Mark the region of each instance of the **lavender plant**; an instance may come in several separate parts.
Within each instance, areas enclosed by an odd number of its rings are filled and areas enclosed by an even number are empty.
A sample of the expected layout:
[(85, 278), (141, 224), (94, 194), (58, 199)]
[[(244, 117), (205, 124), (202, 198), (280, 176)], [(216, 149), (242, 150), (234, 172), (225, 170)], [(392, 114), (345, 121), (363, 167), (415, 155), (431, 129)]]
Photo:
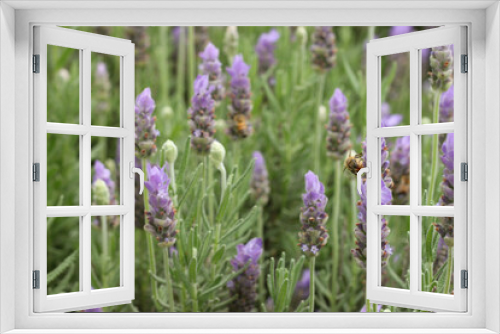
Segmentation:
[(258, 261), (262, 254), (262, 239), (258, 238), (253, 238), (246, 244), (239, 244), (237, 247), (237, 254), (231, 262), (234, 271), (236, 272), (248, 265), (248, 267), (239, 275), (227, 283), (229, 289), (232, 296), (236, 296), (236, 299), (230, 304), (229, 309), (232, 312), (250, 312), (254, 306), (256, 299), (256, 286), (257, 280), (260, 275), (260, 269), (258, 263)]
[(405, 205), (409, 204), (410, 175), (410, 137), (408, 136), (397, 138), (395, 146), (390, 156), (391, 176), (394, 182), (394, 186), (392, 189), (394, 204)]
[(274, 53), (276, 47), (276, 43), (281, 35), (274, 29), (273, 29), (267, 33), (261, 34), (255, 47), (255, 51), (257, 55), (258, 59), (258, 73), (261, 75), (266, 75), (268, 83), (271, 87), (275, 85), (275, 78), (271, 73), (267, 73), (276, 65), (276, 59)]
[(211, 95), (213, 89), (209, 84), (209, 79), (207, 75), (197, 76), (194, 84), (195, 92), (191, 100), (191, 106), (188, 111), (189, 124), (191, 131), (191, 146), (199, 155), (207, 155), (210, 151), (210, 146), (214, 140), (215, 128), (214, 113), (215, 103)]
[(251, 112), (253, 107), (251, 98), (250, 81), (248, 77), (250, 66), (245, 63), (241, 55), (235, 56), (231, 67), (226, 68), (231, 78), (230, 93), (231, 103), (229, 107), (228, 120), (227, 124), (228, 126), (227, 132), (232, 139), (239, 139), (246, 138), (252, 134), (253, 130), (250, 120)]
[(212, 43), (208, 43), (203, 52), (199, 54), (199, 55), (202, 60), (202, 64), (200, 64), (200, 69), (203, 75), (207, 75), (209, 79), (209, 83), (212, 91), (212, 98), (216, 103), (220, 103), (223, 98), (225, 94), (224, 82), (221, 70), (221, 64), (219, 60), (219, 51)]
[(300, 218), (302, 225), (301, 231), (299, 233), (299, 245), (304, 254), (309, 257), (310, 263), (310, 290), (309, 311), (314, 312), (314, 281), (315, 259), (322, 247), (326, 246), (328, 235), (325, 225), (328, 217), (325, 210), (328, 199), (325, 195), (324, 185), (319, 181), (319, 177), (310, 171), (305, 175), (305, 185), (306, 193), (302, 195), (304, 205), (301, 209), (301, 213)]
[[(326, 143), (327, 155), (334, 159), (334, 194), (333, 198), (331, 227), (332, 241), (332, 298), (337, 295), (338, 288), (337, 283), (339, 260), (339, 227), (340, 211), (342, 175), (342, 164), (347, 152), (351, 149), (352, 145), (350, 139), (351, 124), (349, 120), (349, 113), (347, 109), (348, 102), (346, 97), (339, 88), (336, 88), (330, 100), (330, 108), (329, 121), (327, 127)], [(336, 311), (336, 305), (332, 302), (332, 311)]]
[(152, 97), (150, 88), (146, 88), (137, 96), (135, 108), (135, 134), (136, 156), (141, 159), (148, 158), (157, 151), (156, 143), (156, 139), (160, 132), (155, 128), (156, 118), (153, 114), (156, 104)]

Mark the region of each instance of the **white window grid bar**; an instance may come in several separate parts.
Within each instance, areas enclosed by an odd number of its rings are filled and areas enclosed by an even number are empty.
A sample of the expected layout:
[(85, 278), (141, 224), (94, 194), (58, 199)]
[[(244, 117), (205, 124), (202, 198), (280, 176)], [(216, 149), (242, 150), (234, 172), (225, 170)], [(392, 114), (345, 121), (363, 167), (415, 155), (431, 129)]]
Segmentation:
[[(465, 120), (461, 121), (459, 116), (454, 122), (444, 123), (420, 124), (421, 106), (421, 68), (421, 50), (431, 47), (454, 44), (455, 48), (454, 70), (455, 76), (460, 75), (460, 54), (466, 50), (464, 43), (455, 43), (447, 37), (443, 40), (436, 39), (430, 43), (421, 40), (421, 46), (417, 42), (409, 48), (399, 46), (393, 47), (381, 46), (384, 42), (380, 41), (380, 45), (375, 45), (376, 49), (367, 59), (369, 67), (376, 68), (376, 72), (367, 73), (367, 82), (378, 82), (378, 91), (368, 95), (372, 102), (376, 101), (378, 111), (376, 116), (377, 124), (369, 124), (370, 136), (367, 136), (367, 142), (370, 148), (379, 148), (372, 152), (368, 151), (368, 161), (372, 161), (373, 170), (372, 175), (376, 189), (368, 189), (369, 197), (378, 199), (376, 203), (368, 203), (367, 219), (377, 222), (377, 232), (381, 227), (381, 217), (387, 215), (410, 216), (410, 290), (390, 288), (381, 286), (381, 234), (376, 232), (375, 239), (369, 239), (369, 254), (376, 254), (376, 268), (370, 268), (370, 262), (367, 263), (367, 289), (370, 293), (370, 300), (382, 303), (388, 300), (388, 291), (391, 296), (390, 304), (396, 306), (407, 307), (408, 303), (398, 301), (405, 301), (405, 295), (411, 296), (411, 305), (426, 310), (445, 310), (465, 311), (466, 303), (466, 293), (458, 293), (454, 295), (448, 295), (421, 291), (422, 250), (421, 217), (456, 217), (455, 206), (446, 207), (428, 206), (421, 205), (421, 136), (453, 133), (460, 129), (460, 136), (458, 150), (466, 147)], [(395, 54), (404, 52), (410, 52), (410, 125), (397, 127), (381, 127), (381, 56)], [(380, 138), (410, 136), (410, 206), (380, 205), (381, 193), (381, 176), (380, 169), (381, 163)], [(466, 267), (466, 258), (465, 235), (455, 232), (455, 243), (462, 244), (460, 261), (454, 260), (455, 291), (459, 289), (460, 270)], [(459, 94), (467, 95), (461, 79), (455, 83), (455, 97)], [(455, 152), (455, 185), (460, 183), (460, 167)], [(460, 213), (462, 219), (466, 219), (465, 203), (464, 201)], [(434, 300), (437, 306), (428, 304), (430, 300)], [(402, 35), (393, 39), (406, 37)], [(462, 191), (465, 197), (467, 191)], [(454, 150), (457, 152), (457, 143)], [(441, 29), (454, 29), (446, 27)]]
[[(124, 68), (133, 69), (134, 63), (134, 45), (127, 41), (60, 28), (40, 27), (35, 40), (35, 49), (42, 55), (47, 55), (47, 45), (53, 45), (80, 50), (79, 64), (80, 84), (79, 91), (80, 101), (79, 114), (80, 124), (67, 124), (46, 122), (47, 89), (46, 84), (47, 68), (46, 60), (42, 59), (40, 66), (40, 74), (33, 79), (37, 88), (35, 92), (35, 105), (44, 107), (35, 109), (38, 129), (35, 144), (35, 161), (40, 161), (41, 171), (40, 184), (47, 184), (46, 173), (47, 167), (46, 150), (48, 133), (74, 135), (78, 135), (80, 139), (79, 174), (80, 206), (68, 206), (46, 207), (46, 192), (42, 192), (35, 200), (41, 220), (35, 223), (35, 230), (38, 240), (43, 240), (34, 253), (35, 265), (42, 269), (40, 273), (41, 282), (39, 291), (35, 291), (35, 311), (50, 311), (60, 309), (66, 311), (122, 304), (134, 298), (133, 248), (134, 196), (133, 182), (127, 181), (128, 160), (133, 159), (134, 135), (134, 124), (133, 117), (124, 117), (123, 109), (133, 110), (133, 100), (134, 72)], [(47, 295), (46, 275), (47, 271), (46, 253), (47, 245), (46, 217), (79, 217), (79, 275), (79, 292)], [(120, 91), (120, 127), (91, 126), (91, 56), (93, 52), (119, 56), (121, 80)], [(120, 217), (120, 287), (91, 290), (91, 234), (92, 216), (116, 215)], [(120, 193), (121, 205), (111, 205), (97, 206), (91, 205), (91, 136), (117, 138), (121, 140), (120, 151)], [(68, 39), (68, 34), (78, 36), (78, 38)], [(126, 223), (125, 228), (124, 217), (128, 217)], [(58, 43), (59, 38), (65, 43)], [(41, 31), (46, 30), (46, 36)]]

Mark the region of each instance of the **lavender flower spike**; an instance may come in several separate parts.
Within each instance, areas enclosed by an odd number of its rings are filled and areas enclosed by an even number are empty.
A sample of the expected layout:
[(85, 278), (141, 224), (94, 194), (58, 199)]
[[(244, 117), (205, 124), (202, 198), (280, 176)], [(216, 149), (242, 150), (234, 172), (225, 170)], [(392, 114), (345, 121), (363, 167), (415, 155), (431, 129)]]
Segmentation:
[(313, 67), (317, 70), (321, 72), (325, 72), (331, 69), (335, 66), (336, 62), (336, 55), (337, 51), (335, 43), (335, 35), (333, 32), (332, 27), (320, 26), (315, 27), (315, 32), (313, 33), (311, 50)]
[(327, 155), (337, 159), (343, 159), (352, 146), (350, 139), (350, 134), (351, 124), (349, 120), (349, 114), (347, 110), (347, 98), (338, 87), (330, 100), (330, 109), (329, 122), (327, 126)]
[(256, 291), (256, 285), (260, 272), (258, 261), (262, 254), (262, 239), (258, 238), (253, 238), (246, 244), (241, 244), (237, 245), (237, 255), (231, 260), (231, 264), (235, 272), (243, 268), (248, 264), (248, 266), (246, 270), (231, 281), (227, 283), (231, 296), (238, 296), (230, 305), (228, 309), (232, 312), (247, 312), (251, 311), (255, 303), (257, 294)]
[(414, 31), (414, 27), (412, 26), (393, 26), (390, 28), (389, 35), (390, 36), (395, 36), (412, 32)]
[(215, 115), (214, 113), (215, 103), (211, 95), (213, 88), (209, 86), (209, 79), (207, 75), (203, 75), (197, 77), (194, 83), (194, 95), (191, 100), (191, 106), (188, 111), (189, 123), (192, 135), (191, 140), (191, 146), (200, 154), (205, 155), (209, 153), (211, 145), (214, 140), (215, 128)]
[(318, 255), (322, 247), (326, 245), (328, 237), (328, 234), (325, 225), (328, 216), (325, 211), (325, 208), (328, 200), (325, 194), (324, 186), (319, 180), (318, 176), (309, 171), (305, 176), (306, 193), (302, 195), (304, 205), (301, 209), (301, 213), (300, 218), (302, 225), (301, 231), (299, 233), (299, 245), (304, 253), (306, 255), (310, 257)]
[(212, 97), (216, 103), (221, 101), (224, 96), (224, 87), (222, 74), (221, 69), (221, 64), (218, 58), (219, 56), (219, 51), (212, 43), (208, 43), (204, 51), (199, 54), (200, 58), (204, 61), (200, 65), (200, 69), (203, 75), (208, 75), (209, 79), (209, 83), (212, 90)]
[(149, 157), (155, 153), (157, 149), (156, 144), (156, 139), (160, 132), (155, 127), (156, 117), (152, 115), (156, 107), (155, 102), (152, 98), (150, 88), (147, 88), (137, 96), (135, 110), (135, 128), (136, 156), (141, 159)]
[(395, 204), (404, 205), (408, 204), (410, 184), (410, 137), (408, 136), (397, 138), (396, 144), (393, 150), (390, 158), (391, 176), (394, 182), (393, 192)]
[(109, 191), (110, 201), (109, 205), (110, 204), (114, 204), (115, 198), (115, 183), (112, 179), (110, 170), (106, 168), (102, 162), (98, 160), (97, 159), (94, 163), (94, 169), (95, 173), (93, 179), (93, 181), (94, 185), (97, 180), (102, 180), (106, 185)]
[[(258, 73), (262, 75), (267, 73), (273, 66), (276, 62), (274, 55), (274, 51), (276, 47), (276, 43), (280, 36), (278, 32), (273, 28), (270, 32), (264, 33), (260, 36), (258, 41), (255, 47), (255, 51), (258, 57)], [(274, 77), (269, 77), (269, 83), (272, 87), (275, 83)]]
[[(443, 155), (441, 156), (441, 160), (444, 165), (443, 178), (441, 185), (443, 195), (439, 199), (438, 205), (443, 206), (453, 206), (454, 202), (454, 134), (450, 132), (447, 136), (442, 146)], [(443, 218), (440, 224), (436, 223), (434, 224), (437, 230), (443, 239), (447, 237), (453, 238), (454, 234), (453, 227), (453, 218)]]
[(453, 122), (454, 116), (454, 85), (451, 85), (449, 89), (441, 94), (439, 105), (439, 121), (440, 123), (445, 122)]
[(453, 79), (452, 77), (453, 73), (453, 55), (452, 50), (449, 46), (433, 47), (432, 49), (430, 59), (430, 63), (431, 71), (429, 74), (431, 85), (434, 91), (439, 92), (445, 92), (451, 86)]
[(148, 221), (144, 227), (144, 229), (152, 235), (157, 240), (159, 247), (170, 247), (175, 243), (176, 239), (175, 237), (178, 232), (179, 231), (175, 230), (176, 226), (175, 211), (172, 200), (169, 195), (168, 190), (170, 180), (165, 171), (167, 164), (163, 168), (147, 163), (147, 175), (149, 179), (144, 183), (149, 192), (149, 199), (150, 211), (146, 213)]
[[(364, 180), (361, 189), (361, 199), (357, 204), (359, 221), (356, 225), (355, 231), (356, 243), (356, 248), (350, 250), (356, 261), (362, 268), (366, 268), (367, 226), (367, 203), (366, 180)], [(384, 139), (382, 137), (381, 144), (381, 154), (382, 168), (381, 172), (382, 176), (381, 185), (381, 205), (389, 205), (392, 201), (392, 196), (391, 189), (393, 182), (390, 175), (388, 150)], [(387, 242), (387, 238), (390, 232), (386, 219), (382, 217), (381, 238), (381, 248), (382, 252), (381, 259), (382, 266), (386, 265), (388, 259), (393, 251), (391, 247)], [(366, 161), (366, 142), (363, 142), (363, 161)]]
[(231, 67), (226, 69), (231, 77), (231, 90), (230, 94), (231, 100), (231, 105), (227, 108), (229, 109), (228, 118), (228, 126), (227, 133), (234, 139), (240, 139), (245, 138), (251, 135), (253, 131), (252, 126), (250, 122), (251, 112), (253, 108), (251, 98), (250, 81), (248, 77), (250, 66), (245, 63), (241, 55), (237, 55), (234, 59)]
[(270, 191), (269, 183), (268, 174), (265, 162), (263, 155), (258, 151), (253, 152), (253, 158), (255, 159), (255, 163), (253, 173), (251, 179), (250, 186), (253, 194), (257, 202), (263, 205), (267, 204)]

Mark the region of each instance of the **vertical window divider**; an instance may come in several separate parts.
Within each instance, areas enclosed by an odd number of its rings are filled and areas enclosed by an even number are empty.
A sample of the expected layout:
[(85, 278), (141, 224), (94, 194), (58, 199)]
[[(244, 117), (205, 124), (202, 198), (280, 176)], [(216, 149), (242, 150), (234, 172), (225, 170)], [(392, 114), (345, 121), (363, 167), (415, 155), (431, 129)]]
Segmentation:
[(420, 252), (419, 233), (419, 217), (415, 214), (413, 210), (418, 202), (418, 188), (413, 185), (418, 183), (419, 172), (418, 161), (418, 155), (420, 151), (418, 143), (418, 136), (414, 131), (419, 122), (419, 110), (420, 106), (419, 99), (420, 94), (419, 85), (419, 80), (421, 71), (420, 66), (420, 58), (418, 49), (410, 48), (410, 125), (411, 129), (410, 138), (410, 293), (414, 294), (419, 291), (419, 285), (421, 282), (419, 252)]

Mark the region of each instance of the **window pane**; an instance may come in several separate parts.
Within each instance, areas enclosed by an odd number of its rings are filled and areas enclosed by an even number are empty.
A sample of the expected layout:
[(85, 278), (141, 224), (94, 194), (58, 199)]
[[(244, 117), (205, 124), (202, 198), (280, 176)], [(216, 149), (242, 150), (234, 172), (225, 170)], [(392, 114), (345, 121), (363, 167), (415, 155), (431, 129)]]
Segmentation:
[(51, 45), (47, 45), (47, 122), (53, 122), (78, 124), (80, 121), (79, 111), (80, 101), (80, 96), (79, 58), (80, 50)]
[(120, 57), (118, 56), (96, 53), (91, 53), (92, 71), (92, 84), (91, 89), (92, 107), (91, 120), (92, 125), (120, 127)]
[(119, 190), (120, 178), (120, 143), (121, 139), (104, 137), (92, 137), (91, 142), (92, 152), (91, 150), (92, 164), (92, 205), (115, 205), (120, 204)]
[(408, 52), (381, 57), (381, 99), (382, 103), (381, 108), (381, 127), (389, 127), (401, 125), (409, 125), (410, 121), (409, 113), (410, 109), (410, 73), (409, 62), (410, 56)]
[(454, 285), (453, 268), (454, 223), (454, 218), (448, 217), (422, 217), (422, 279), (421, 290), (429, 292), (449, 294), (453, 294)]
[(75, 135), (47, 134), (47, 206), (76, 206), (80, 205), (80, 175), (79, 164), (80, 140), (79, 136)]
[(91, 254), (92, 276), (92, 289), (102, 289), (120, 286), (120, 216), (98, 216), (92, 218), (92, 239)]
[[(381, 192), (382, 196), (381, 203), (383, 205), (409, 205), (410, 187), (410, 139), (409, 135), (404, 137), (395, 137), (383, 138), (382, 141), (384, 141), (389, 153), (389, 158), (382, 162), (387, 165), (387, 161), (389, 162), (388, 167), (383, 166), (384, 183), (381, 186)], [(391, 172), (386, 172), (387, 167)]]
[(381, 286), (388, 287), (403, 289), (409, 289), (410, 277), (409, 278), (410, 260), (410, 216), (382, 216), (380, 221), (381, 231), (382, 262), (381, 271)]
[(422, 80), (422, 102), (421, 106), (422, 110), (422, 114), (421, 124), (451, 122), (454, 120), (454, 92), (453, 79), (454, 75), (453, 71), (454, 53), (453, 45), (449, 45), (435, 48), (421, 50)]
[(80, 291), (79, 286), (79, 241), (80, 217), (63, 217), (59, 218), (47, 218), (47, 292), (49, 295)]
[(454, 200), (454, 133), (449, 134), (431, 135), (421, 136), (421, 145), (422, 149), (421, 153), (422, 165), (422, 192), (421, 205), (432, 205), (453, 206)]

